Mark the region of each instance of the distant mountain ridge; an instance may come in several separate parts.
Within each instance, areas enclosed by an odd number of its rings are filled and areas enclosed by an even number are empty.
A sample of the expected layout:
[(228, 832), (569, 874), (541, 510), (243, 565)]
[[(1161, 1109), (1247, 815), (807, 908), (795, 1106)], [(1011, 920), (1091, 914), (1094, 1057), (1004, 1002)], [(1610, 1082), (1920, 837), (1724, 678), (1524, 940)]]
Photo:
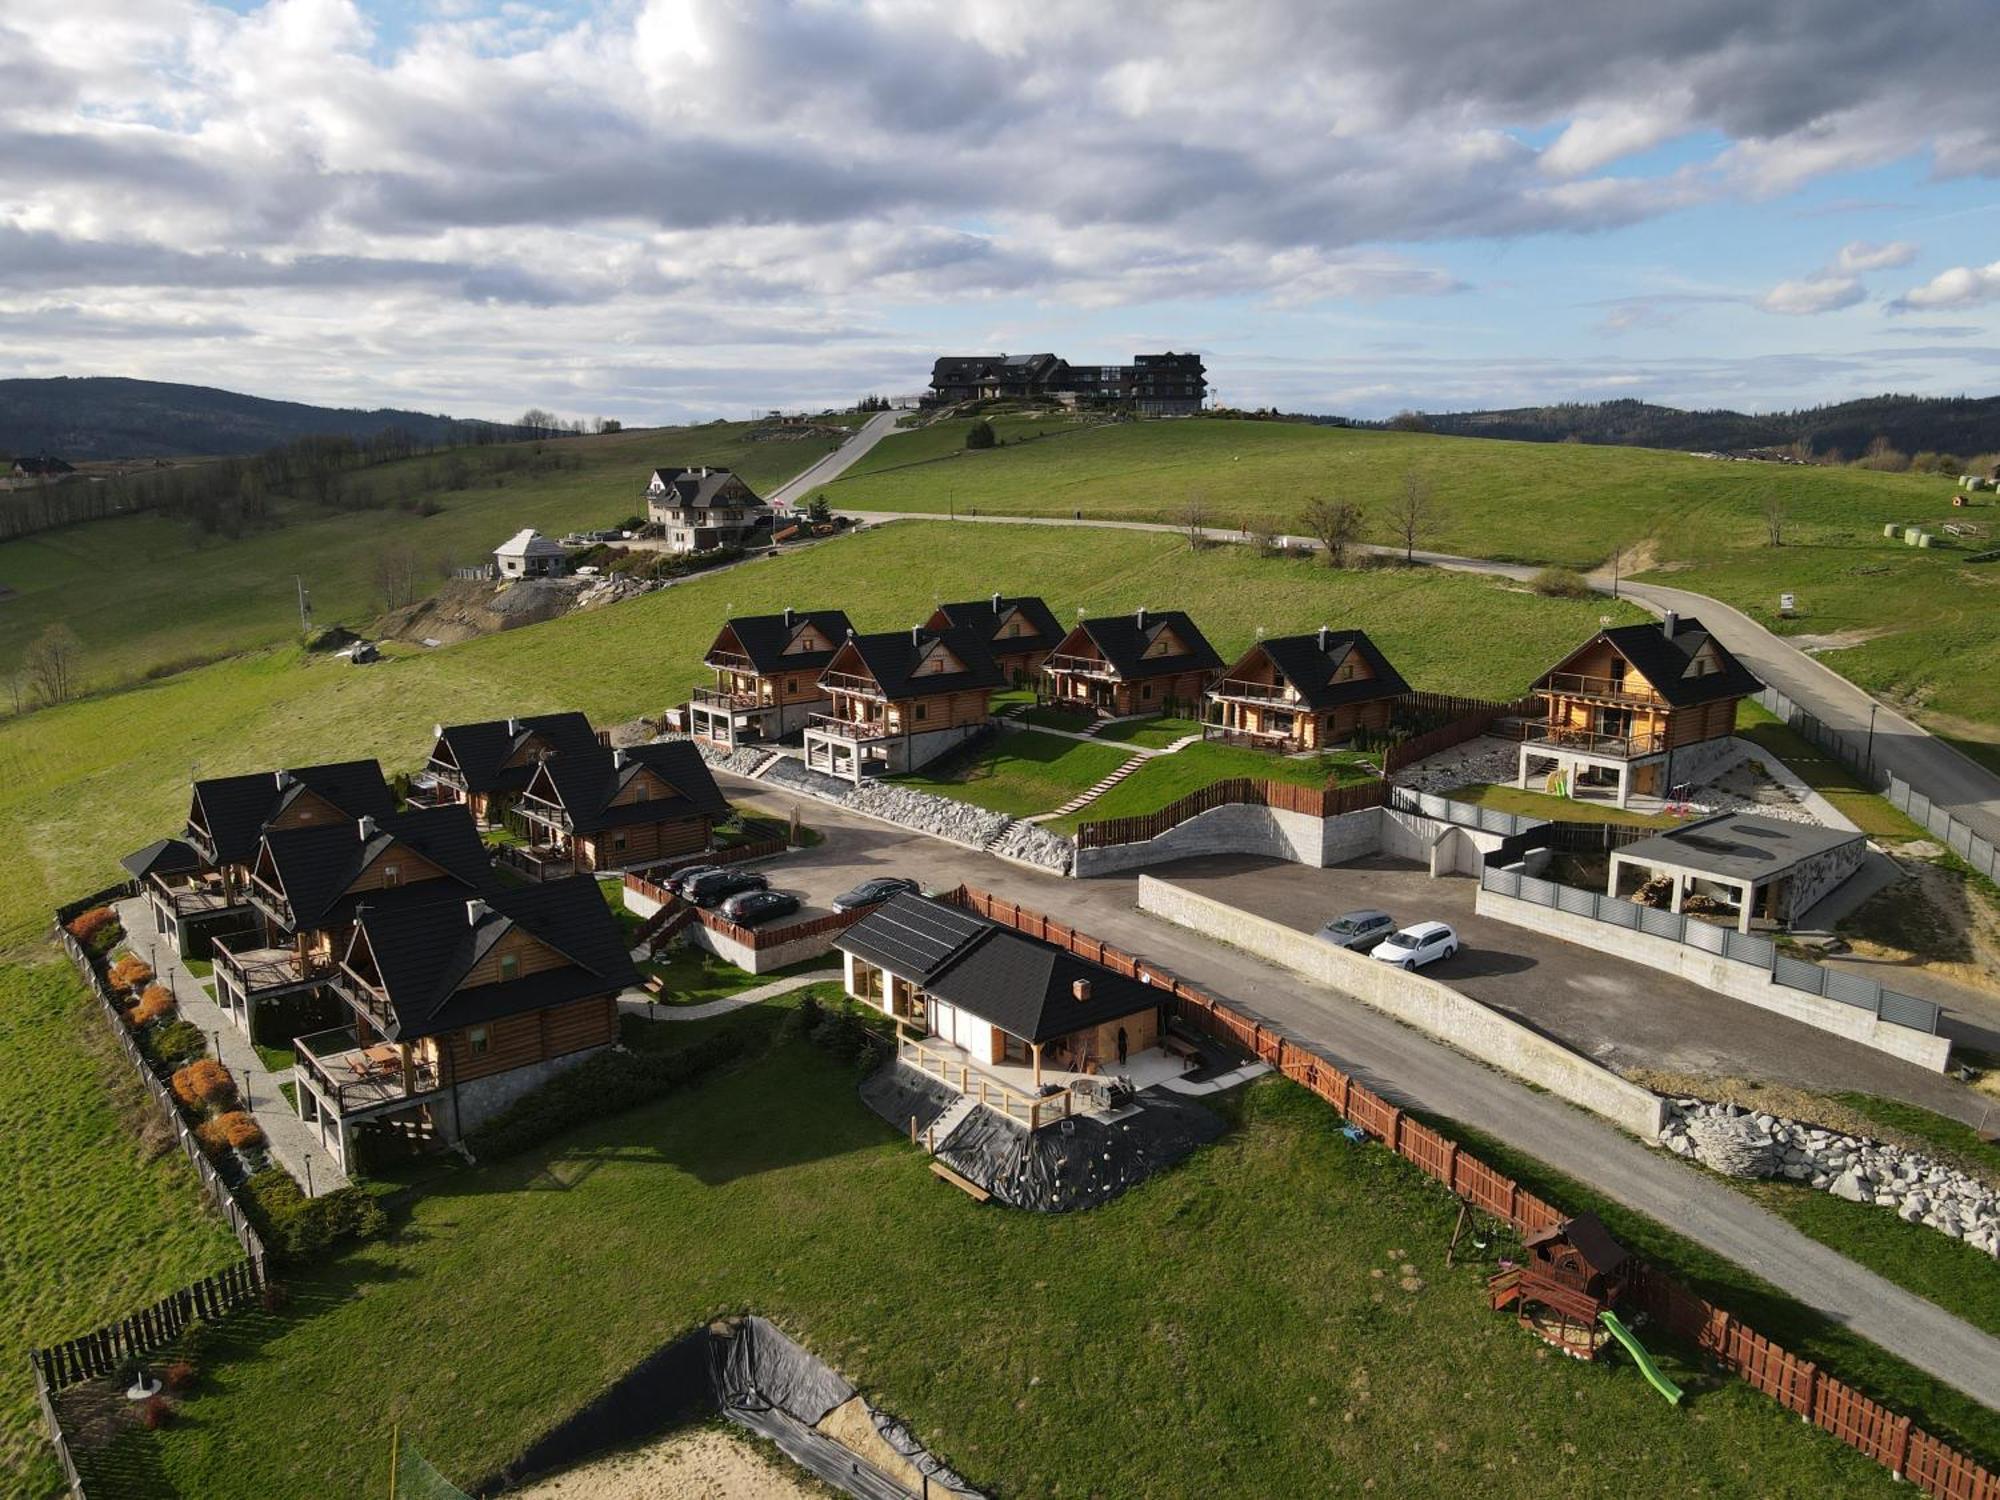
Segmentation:
[(473, 428), (497, 429), (512, 436), (512, 426), (395, 409), (358, 410), (268, 399), (209, 387), (117, 377), (61, 377), (0, 379), (0, 454), (53, 454), (69, 461), (119, 458), (247, 455), (306, 436), (339, 435), (363, 439), (399, 427), (424, 444), (463, 441)]
[(1689, 411), (1632, 400), (1448, 413), (1422, 413), (1424, 425), (1437, 433), (1544, 442), (1575, 440), (1585, 443), (1726, 452), (1782, 448), (1798, 442), (1815, 457), (1860, 458), (1879, 437), (1906, 454), (1930, 451), (1968, 457), (2000, 451), (2000, 397), (1926, 397), (1886, 394), (1827, 406), (1777, 413), (1747, 414), (1729, 410)]

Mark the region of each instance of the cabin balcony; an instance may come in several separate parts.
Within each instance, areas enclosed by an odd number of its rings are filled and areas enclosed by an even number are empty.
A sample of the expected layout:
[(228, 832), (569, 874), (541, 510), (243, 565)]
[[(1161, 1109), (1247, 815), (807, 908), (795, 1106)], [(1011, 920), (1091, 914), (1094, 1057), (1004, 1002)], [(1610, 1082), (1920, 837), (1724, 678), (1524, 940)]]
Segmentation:
[[(1112, 1063), (1088, 1073), (1062, 1067), (1045, 1059), (1038, 1068), (1033, 1061), (978, 1062), (970, 1052), (935, 1035), (918, 1038), (904, 1032), (898, 1042), (899, 1060), (1033, 1130), (1071, 1116), (1104, 1110), (1100, 1083), (1114, 1076), (1129, 1081), (1135, 1093), (1184, 1076), (1190, 1064), (1183, 1058), (1156, 1046), (1131, 1054), (1123, 1064)], [(1056, 1042), (1043, 1049), (1045, 1058), (1055, 1055)]]
[(396, 1043), (385, 1041), (362, 1044), (355, 1029), (347, 1026), (299, 1037), (295, 1040), (296, 1076), (322, 1108), (344, 1120), (416, 1101), (439, 1090), (442, 1080), (436, 1062)]
[(1626, 678), (1560, 672), (1550, 674), (1541, 690), (1545, 695), (1574, 697), (1624, 704), (1665, 706), (1665, 701), (1647, 683), (1629, 683)]
[(808, 732), (826, 735), (858, 743), (893, 738), (897, 733), (886, 720), (858, 721), (823, 713), (814, 713), (808, 719)]
[(754, 691), (734, 691), (705, 687), (696, 687), (691, 693), (691, 702), (702, 707), (734, 712), (753, 710), (773, 706), (769, 700)]
[(1664, 752), (1667, 746), (1665, 731), (1630, 731), (1623, 734), (1595, 731), (1567, 724), (1547, 724), (1530, 730), (1525, 743), (1528, 747), (1542, 747), (1616, 760), (1630, 760)]
[(1265, 683), (1242, 679), (1223, 679), (1207, 690), (1207, 696), (1212, 699), (1238, 700), (1256, 703), (1297, 702), (1297, 691), (1285, 683)]
[(208, 876), (178, 884), (168, 878), (156, 874), (149, 877), (149, 886), (157, 901), (165, 906), (178, 922), (246, 909), (248, 904), (244, 894), (228, 895), (219, 876)]
[(827, 671), (820, 675), (819, 684), (822, 689), (833, 692), (842, 692), (882, 702), (884, 697), (878, 683), (871, 677), (847, 673)]
[(704, 657), (704, 664), (712, 669), (724, 671), (734, 671), (755, 674), (757, 670), (751, 659), (741, 653), (722, 650), (712, 650)]
[(249, 1001), (314, 986), (332, 977), (335, 967), (330, 958), (316, 954), (301, 955), (290, 947), (230, 946), (219, 938), (212, 941), (213, 961), (223, 980)]
[(1118, 675), (1105, 659), (1058, 652), (1053, 652), (1043, 662), (1043, 671), (1049, 673), (1109, 679), (1114, 679)]

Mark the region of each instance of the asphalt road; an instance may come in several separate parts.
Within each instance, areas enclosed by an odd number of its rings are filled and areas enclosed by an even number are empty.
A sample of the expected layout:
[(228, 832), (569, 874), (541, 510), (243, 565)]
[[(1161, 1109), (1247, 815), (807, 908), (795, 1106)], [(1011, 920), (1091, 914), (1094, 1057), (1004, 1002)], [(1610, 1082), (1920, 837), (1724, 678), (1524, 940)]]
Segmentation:
[(801, 506), (813, 489), (831, 483), (868, 452), (882, 439), (894, 431), (897, 420), (908, 412), (893, 409), (875, 415), (838, 448), (823, 457), (796, 477), (773, 490), (766, 498), (775, 505)]
[[(1987, 839), (2000, 845), (2000, 778), (1727, 603), (1688, 590), (1626, 580), (1619, 583), (1616, 592), (1660, 614), (1669, 609), (1696, 617), (1759, 677), (1837, 731), (1866, 738), (1873, 721), (1873, 756), (1877, 768), (1892, 770)], [(957, 521), (978, 524), (1072, 525), (1176, 533), (1185, 529), (1171, 524), (1079, 519), (959, 515)], [(1418, 550), (1414, 558), (1434, 566), (1527, 580), (1540, 568)], [(849, 511), (857, 519), (874, 522), (904, 519), (939, 520), (934, 513)], [(1241, 532), (1227, 528), (1206, 528), (1204, 534), (1218, 541), (1240, 541)], [(1360, 550), (1393, 553), (1402, 549), (1372, 546)], [(1594, 586), (1609, 590), (1608, 578), (1592, 578)]]
[(1995, 1409), (2000, 1409), (2000, 1341), (1825, 1248), (1714, 1179), (1549, 1096), (1533, 1090), (1332, 990), (1137, 912), (1130, 877), (1076, 881), (1042, 873), (728, 775), (717, 776), (733, 798), (785, 815), (797, 800), (804, 822), (828, 835), (824, 845), (766, 868), (776, 887), (797, 891), (818, 905), (869, 875), (902, 874), (933, 888), (969, 883), (1047, 911), (1201, 985), (1321, 1055), (1399, 1105), (1464, 1122), (1643, 1212), (1779, 1287), (1904, 1360)]

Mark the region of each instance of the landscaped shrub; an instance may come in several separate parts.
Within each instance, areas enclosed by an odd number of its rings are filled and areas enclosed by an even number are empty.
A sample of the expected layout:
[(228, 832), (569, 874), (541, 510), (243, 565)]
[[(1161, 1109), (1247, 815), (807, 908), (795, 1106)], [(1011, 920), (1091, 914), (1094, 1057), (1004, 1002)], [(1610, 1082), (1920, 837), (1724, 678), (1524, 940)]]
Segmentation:
[(205, 1151), (212, 1157), (218, 1157), (228, 1150), (240, 1150), (263, 1144), (265, 1137), (261, 1128), (252, 1116), (240, 1110), (233, 1110), (221, 1114), (197, 1127), (196, 1134)]
[(386, 1232), (388, 1218), (374, 1198), (358, 1187), (343, 1187), (316, 1198), (307, 1198), (297, 1182), (281, 1168), (271, 1168), (250, 1177), (243, 1190), (248, 1209), (269, 1253), (294, 1263), (310, 1259), (338, 1244), (370, 1240)]
[(843, 1006), (827, 1006), (810, 994), (803, 996), (794, 1014), (794, 1023), (801, 1033), (840, 1062), (870, 1072), (882, 1059), (889, 1047), (888, 1039), (865, 1023), (859, 1011)]
[(123, 932), (116, 914), (110, 906), (97, 906), (89, 909), (72, 918), (66, 925), (66, 930), (90, 951), (101, 953)]
[(147, 1398), (142, 1405), (142, 1419), (146, 1428), (156, 1430), (168, 1424), (172, 1419), (175, 1409), (173, 1403), (164, 1395), (156, 1394)]
[(186, 1392), (194, 1385), (197, 1375), (196, 1365), (184, 1358), (175, 1360), (166, 1366), (162, 1377), (168, 1389), (177, 1392)]
[(136, 991), (151, 983), (156, 976), (152, 966), (136, 956), (129, 953), (120, 957), (110, 968), (107, 974), (107, 981), (114, 991)]
[(1594, 592), (1585, 577), (1574, 570), (1558, 567), (1548, 567), (1539, 571), (1532, 580), (1530, 585), (1535, 593), (1549, 597), (1566, 598), (1582, 598), (1590, 596)]
[(237, 1098), (236, 1084), (226, 1068), (216, 1059), (202, 1058), (180, 1068), (173, 1074), (171, 1086), (177, 1098), (191, 1111), (224, 1111), (234, 1105)]
[(165, 986), (155, 983), (145, 989), (138, 1002), (128, 1013), (128, 1019), (134, 1027), (142, 1027), (167, 1015), (174, 1007), (174, 996)]
[(190, 1022), (177, 1020), (153, 1027), (140, 1033), (138, 1039), (142, 1053), (159, 1066), (175, 1069), (205, 1052), (206, 1041), (202, 1032)]
[(539, 1087), (467, 1136), (466, 1145), (481, 1159), (505, 1157), (538, 1145), (574, 1125), (650, 1102), (745, 1054), (757, 1034), (745, 1028), (715, 1034), (666, 1053), (601, 1052)]

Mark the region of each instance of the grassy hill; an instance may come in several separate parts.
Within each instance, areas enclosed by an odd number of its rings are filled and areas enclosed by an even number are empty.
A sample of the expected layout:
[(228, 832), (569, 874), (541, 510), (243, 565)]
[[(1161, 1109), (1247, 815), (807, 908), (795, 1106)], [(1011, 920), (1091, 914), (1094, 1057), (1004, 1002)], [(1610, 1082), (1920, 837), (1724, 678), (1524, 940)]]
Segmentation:
[[(1827, 663), (2000, 766), (2000, 565), (1967, 565), (1965, 548), (1918, 551), (1882, 537), (1885, 522), (2000, 521), (2000, 505), (1954, 512), (1949, 480), (1853, 469), (1722, 462), (1662, 451), (1572, 444), (1536, 444), (1275, 423), (1197, 420), (1119, 424), (970, 453), (921, 432), (887, 438), (870, 454), (871, 466), (829, 487), (836, 506), (859, 509), (1174, 520), (1191, 495), (1203, 499), (1212, 524), (1297, 529), (1300, 507), (1310, 495), (1354, 500), (1368, 512), (1370, 539), (1391, 542), (1387, 511), (1412, 471), (1430, 481), (1443, 514), (1429, 547), (1481, 557), (1589, 569), (1625, 548), (1655, 577), (1725, 599), (1781, 634), (1833, 635), (1854, 643), (1826, 654)], [(1773, 504), (1784, 513), (1784, 545), (1769, 546), (1766, 511)], [(1798, 617), (1777, 617), (1782, 591), (1799, 595)]]
[(560, 466), (547, 472), (478, 474), (478, 466), (512, 446), (469, 451), (476, 477), (470, 489), (445, 489), (443, 459), (415, 458), (361, 472), (385, 493), (395, 488), (402, 471), (415, 471), (425, 481), (412, 498), (441, 508), (427, 517), (415, 509), (331, 510), (305, 500), (280, 500), (275, 525), (232, 540), (203, 535), (184, 522), (154, 514), (95, 521), (0, 545), (0, 671), (10, 670), (30, 641), (52, 620), (65, 620), (84, 642), (86, 679), (96, 687), (132, 681), (149, 673), (297, 638), (296, 576), (311, 590), (316, 621), (362, 623), (381, 610), (373, 573), (383, 555), (408, 551), (431, 577), (442, 562), (473, 563), (523, 525), (554, 534), (585, 526), (608, 526), (642, 510), (645, 478), (654, 466), (703, 463), (734, 467), (756, 487), (769, 489), (811, 464), (835, 446), (826, 439), (759, 439), (756, 424), (717, 424), (561, 440), (543, 448)]
[(0, 892), (0, 949), (28, 934), (58, 897), (102, 885), (119, 855), (180, 823), (190, 774), (215, 775), (344, 756), (379, 755), (390, 768), (414, 768), (427, 752), (434, 723), (575, 707), (608, 724), (659, 711), (707, 676), (698, 660), (727, 614), (840, 605), (862, 630), (903, 628), (943, 598), (981, 597), (994, 590), (1042, 593), (1060, 617), (1194, 600), (1203, 629), (1226, 657), (1265, 632), (1302, 631), (1329, 620), (1368, 629), (1416, 686), (1439, 691), (1512, 695), (1561, 648), (1594, 629), (1606, 603), (1546, 599), (1473, 576), (1422, 569), (1338, 573), (1310, 562), (1261, 559), (1238, 547), (1190, 553), (1181, 538), (1159, 534), (1021, 527), (965, 529), (913, 521), (692, 580), (627, 603), (364, 668), (307, 658), (294, 646), (250, 654), (123, 691), (0, 722), (0, 827), (11, 831), (16, 863)]

